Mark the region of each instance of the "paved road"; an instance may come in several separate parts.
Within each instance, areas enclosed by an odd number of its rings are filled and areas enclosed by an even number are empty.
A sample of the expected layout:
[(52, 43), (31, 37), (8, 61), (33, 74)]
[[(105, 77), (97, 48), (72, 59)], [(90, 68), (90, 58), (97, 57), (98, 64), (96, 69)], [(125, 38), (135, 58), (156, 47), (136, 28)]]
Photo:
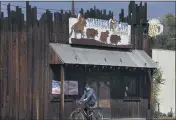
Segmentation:
[[(120, 118), (118, 119), (109, 119), (110, 120), (146, 120), (146, 118)], [(108, 119), (107, 119), (107, 120), (108, 120)]]

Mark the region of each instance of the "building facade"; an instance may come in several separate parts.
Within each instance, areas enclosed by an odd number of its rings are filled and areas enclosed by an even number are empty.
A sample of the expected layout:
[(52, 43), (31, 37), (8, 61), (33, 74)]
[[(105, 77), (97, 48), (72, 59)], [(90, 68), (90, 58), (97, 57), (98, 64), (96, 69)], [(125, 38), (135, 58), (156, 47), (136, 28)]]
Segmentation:
[(158, 63), (158, 67), (160, 67), (162, 72), (163, 79), (165, 79), (165, 84), (163, 85), (161, 85), (161, 90), (158, 97), (160, 105), (160, 111), (164, 113), (169, 113), (172, 107), (173, 112), (175, 113), (175, 81), (175, 51), (169, 50), (156, 49), (152, 49), (152, 58), (154, 61)]
[[(6, 18), (2, 12), (0, 20), (0, 97), (0, 119), (3, 120), (11, 119), (18, 120), (45, 119), (57, 119), (60, 117), (63, 119), (68, 118), (71, 111), (77, 107), (75, 102), (81, 95), (85, 83), (89, 82), (96, 92), (98, 99), (97, 106), (102, 108), (104, 116), (108, 118), (131, 117), (146, 117), (151, 108), (151, 99), (152, 71), (157, 67), (149, 56), (151, 55), (150, 40), (147, 34), (142, 34), (146, 31), (147, 13), (147, 3), (138, 5), (131, 1), (128, 6), (129, 10), (128, 16), (124, 17), (124, 9), (121, 10), (119, 21), (112, 19), (113, 15), (110, 11), (108, 15), (105, 10), (91, 9), (84, 12), (81, 8), (82, 18), (74, 16), (69, 12), (62, 11), (53, 13), (48, 10), (41, 15), (40, 19), (37, 19), (37, 8), (30, 5), (29, 2), (26, 2), (26, 19), (24, 19), (24, 14), (18, 5), (15, 10), (11, 10), (10, 3), (7, 7), (8, 16)], [(64, 94), (64, 84), (74, 86), (73, 93), (68, 90)], [(110, 21), (115, 21), (110, 30), (108, 25)], [(75, 32), (85, 39), (79, 39), (75, 37)], [(82, 29), (85, 27), (90, 27), (87, 29)], [(60, 88), (56, 86), (60, 83)], [(125, 91), (127, 86), (129, 91)], [(124, 92), (128, 92), (126, 97)], [(71, 19), (77, 20), (71, 22)], [(73, 31), (72, 35), (69, 34)], [(70, 86), (68, 88), (73, 89)]]

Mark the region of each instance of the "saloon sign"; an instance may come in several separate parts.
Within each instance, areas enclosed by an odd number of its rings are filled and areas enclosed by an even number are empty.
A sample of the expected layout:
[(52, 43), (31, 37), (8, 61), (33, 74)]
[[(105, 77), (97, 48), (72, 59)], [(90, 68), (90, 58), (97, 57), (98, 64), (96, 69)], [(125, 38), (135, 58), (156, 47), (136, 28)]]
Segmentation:
[(69, 21), (69, 43), (72, 43), (72, 38), (81, 39), (85, 39), (89, 40), (90, 39), (100, 42), (104, 44), (121, 45), (129, 45), (131, 40), (131, 26), (126, 23), (120, 23), (112, 19), (108, 20), (97, 19), (91, 18), (84, 19), (80, 13), (78, 16), (78, 18), (70, 18)]

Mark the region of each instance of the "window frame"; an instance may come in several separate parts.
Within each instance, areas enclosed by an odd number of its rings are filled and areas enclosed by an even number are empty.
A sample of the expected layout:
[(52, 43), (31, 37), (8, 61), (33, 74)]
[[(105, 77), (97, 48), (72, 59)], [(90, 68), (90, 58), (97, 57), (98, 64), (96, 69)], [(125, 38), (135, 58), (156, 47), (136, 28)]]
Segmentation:
[[(139, 90), (140, 86), (138, 85), (140, 85), (138, 81), (139, 81), (137, 77), (135, 76), (124, 76), (124, 101), (139, 101), (141, 99), (139, 95)], [(126, 85), (128, 87), (128, 91), (126, 91)], [(127, 98), (125, 95), (125, 91), (127, 94)]]

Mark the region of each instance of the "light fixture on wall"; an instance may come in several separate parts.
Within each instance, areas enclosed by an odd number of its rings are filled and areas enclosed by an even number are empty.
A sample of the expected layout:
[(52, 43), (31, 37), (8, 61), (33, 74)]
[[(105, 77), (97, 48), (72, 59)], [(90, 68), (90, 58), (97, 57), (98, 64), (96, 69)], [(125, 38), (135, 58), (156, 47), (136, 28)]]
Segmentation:
[(156, 64), (159, 65), (159, 63), (160, 62), (156, 61)]
[(77, 56), (75, 56), (75, 60), (77, 60)]
[(104, 62), (107, 62), (107, 60), (108, 59), (104, 58)]
[(144, 66), (147, 66), (147, 63), (144, 63)]
[(122, 64), (122, 59), (120, 57), (120, 61)]

